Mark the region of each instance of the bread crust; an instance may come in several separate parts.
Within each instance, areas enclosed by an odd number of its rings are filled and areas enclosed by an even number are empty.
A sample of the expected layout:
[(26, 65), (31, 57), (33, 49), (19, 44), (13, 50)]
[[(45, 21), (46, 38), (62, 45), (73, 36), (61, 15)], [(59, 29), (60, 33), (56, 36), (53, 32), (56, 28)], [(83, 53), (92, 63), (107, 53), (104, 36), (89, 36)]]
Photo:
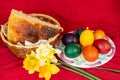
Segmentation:
[[(32, 42), (36, 42), (41, 39), (45, 39), (48, 40), (48, 39), (53, 37), (62, 32), (63, 30), (64, 29), (60, 27), (60, 24), (59, 26), (56, 20), (54, 22), (53, 18), (49, 17), (49, 16), (45, 16), (45, 15), (41, 17), (46, 18), (43, 20), (42, 20), (36, 17), (31, 16), (20, 11), (14, 10), (14, 8), (11, 12), (10, 17), (9, 15), (8, 26), (7, 35), (8, 41), (15, 44), (19, 42), (24, 43), (25, 41), (26, 40)], [(50, 22), (46, 22), (49, 20), (50, 21), (49, 19), (50, 18), (51, 20), (52, 18), (51, 22)], [(48, 17), (48, 20), (44, 20), (47, 19)]]

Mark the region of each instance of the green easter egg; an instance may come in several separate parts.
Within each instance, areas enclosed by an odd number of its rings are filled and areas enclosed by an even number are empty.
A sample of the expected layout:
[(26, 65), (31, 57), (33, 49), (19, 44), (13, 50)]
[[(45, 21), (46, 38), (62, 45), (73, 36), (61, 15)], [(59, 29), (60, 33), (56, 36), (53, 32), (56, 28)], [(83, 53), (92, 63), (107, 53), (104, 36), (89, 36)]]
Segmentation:
[(69, 58), (73, 58), (78, 57), (81, 53), (81, 48), (79, 44), (71, 43), (66, 46), (64, 51), (66, 56)]

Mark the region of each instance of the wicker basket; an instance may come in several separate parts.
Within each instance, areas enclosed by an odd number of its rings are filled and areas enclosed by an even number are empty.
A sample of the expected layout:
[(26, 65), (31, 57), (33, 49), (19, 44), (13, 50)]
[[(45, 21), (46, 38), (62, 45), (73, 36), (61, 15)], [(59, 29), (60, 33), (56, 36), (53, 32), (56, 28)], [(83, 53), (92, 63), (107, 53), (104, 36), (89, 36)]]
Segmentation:
[[(14, 55), (15, 55), (20, 58), (25, 58), (26, 54), (29, 54), (31, 51), (36, 49), (39, 45), (29, 46), (24, 46), (13, 44), (8, 41), (6, 36), (5, 35), (5, 34), (7, 31), (6, 32), (7, 28), (7, 23), (5, 23), (2, 27), (0, 34), (1, 34), (1, 37), (4, 43), (6, 43), (8, 47)], [(50, 16), (43, 14), (30, 14), (30, 15), (40, 19), (44, 21), (50, 22), (51, 23), (55, 25), (58, 25), (60, 28), (60, 25), (58, 21)], [(49, 38), (49, 43), (54, 46), (54, 45), (56, 42), (60, 34), (60, 33), (56, 35), (52, 38), (50, 40)]]

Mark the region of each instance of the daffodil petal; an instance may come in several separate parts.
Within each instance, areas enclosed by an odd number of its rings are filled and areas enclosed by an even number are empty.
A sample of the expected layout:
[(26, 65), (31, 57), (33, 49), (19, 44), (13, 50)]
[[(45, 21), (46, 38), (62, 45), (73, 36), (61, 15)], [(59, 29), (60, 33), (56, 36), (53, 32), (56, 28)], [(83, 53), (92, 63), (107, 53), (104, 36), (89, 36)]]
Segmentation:
[(51, 74), (55, 74), (59, 72), (60, 70), (56, 65), (52, 64), (50, 66)]
[(44, 74), (39, 72), (39, 78), (44, 78)]
[(46, 71), (44, 75), (45, 79), (46, 80), (50, 80), (51, 76), (51, 75), (50, 71)]
[(59, 62), (58, 61), (55, 56), (51, 59), (51, 62), (55, 63)]
[(30, 74), (32, 74), (36, 71), (32, 70), (29, 70), (28, 73)]
[(44, 60), (40, 60), (40, 66), (44, 66), (46, 63), (47, 62), (43, 59)]

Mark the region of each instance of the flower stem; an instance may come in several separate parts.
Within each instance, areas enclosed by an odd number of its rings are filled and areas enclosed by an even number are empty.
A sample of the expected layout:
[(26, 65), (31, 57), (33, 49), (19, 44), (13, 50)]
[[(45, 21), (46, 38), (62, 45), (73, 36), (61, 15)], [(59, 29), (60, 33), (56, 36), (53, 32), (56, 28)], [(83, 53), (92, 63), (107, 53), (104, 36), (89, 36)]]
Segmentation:
[(91, 80), (94, 79), (84, 74), (77, 71), (73, 69), (71, 69), (67, 67), (60, 65), (58, 66), (62, 68), (63, 68), (76, 73), (89, 79)]
[[(65, 66), (68, 66), (69, 68), (71, 68), (71, 71), (73, 69), (76, 70), (76, 72), (82, 74), (82, 76), (83, 76), (90, 79), (90, 80), (101, 80), (101, 79), (83, 70), (75, 67), (77, 67), (72, 66), (60, 60), (58, 60), (60, 63), (64, 64)], [(63, 67), (67, 69), (66, 67)], [(75, 72), (75, 71), (74, 72)], [(87, 77), (86, 76), (87, 76)]]
[(114, 72), (120, 73), (120, 70), (116, 70), (114, 69), (108, 68), (96, 67), (96, 69), (100, 69), (109, 71)]

